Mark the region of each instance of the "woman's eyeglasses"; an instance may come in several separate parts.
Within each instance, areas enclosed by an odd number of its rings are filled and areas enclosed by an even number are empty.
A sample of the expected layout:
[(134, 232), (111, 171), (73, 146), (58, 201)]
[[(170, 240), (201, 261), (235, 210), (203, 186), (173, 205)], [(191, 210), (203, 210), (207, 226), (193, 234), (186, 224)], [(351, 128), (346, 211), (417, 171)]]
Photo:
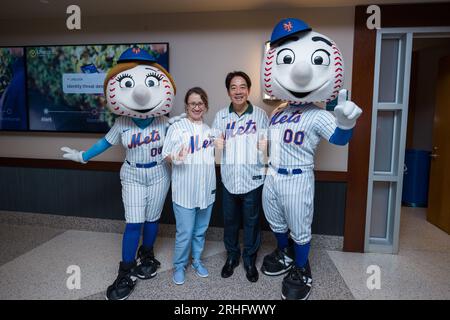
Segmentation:
[(205, 106), (205, 103), (203, 102), (194, 103), (196, 102), (191, 102), (187, 104), (189, 105), (189, 106), (193, 108), (196, 107), (201, 107)]

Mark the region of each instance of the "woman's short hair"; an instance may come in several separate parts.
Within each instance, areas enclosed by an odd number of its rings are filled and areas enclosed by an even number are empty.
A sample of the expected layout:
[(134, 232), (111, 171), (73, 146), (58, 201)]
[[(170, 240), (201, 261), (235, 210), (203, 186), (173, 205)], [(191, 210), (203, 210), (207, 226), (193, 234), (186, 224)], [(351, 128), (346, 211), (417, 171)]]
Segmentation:
[(207, 94), (205, 90), (199, 87), (193, 87), (187, 91), (184, 100), (186, 106), (187, 106), (190, 95), (194, 94), (198, 94), (205, 105), (205, 106), (208, 111), (209, 107), (208, 102), (208, 98)]

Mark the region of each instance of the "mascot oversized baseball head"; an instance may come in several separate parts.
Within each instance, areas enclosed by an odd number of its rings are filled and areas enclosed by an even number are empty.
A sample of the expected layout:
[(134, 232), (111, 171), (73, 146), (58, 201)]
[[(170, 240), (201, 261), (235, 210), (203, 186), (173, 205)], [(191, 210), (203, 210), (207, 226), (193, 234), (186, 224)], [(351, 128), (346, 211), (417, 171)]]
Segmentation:
[(117, 64), (109, 70), (104, 83), (104, 91), (107, 101), (107, 105), (111, 112), (120, 116), (126, 116), (139, 119), (144, 119), (161, 116), (170, 112), (173, 106), (176, 89), (174, 82), (170, 74), (160, 65), (156, 63), (155, 57), (139, 47), (134, 47), (126, 50), (120, 57)]
[(344, 67), (341, 53), (334, 41), (323, 35), (313, 31), (305, 22), (294, 18), (282, 19), (275, 27), (272, 33), (270, 41), (270, 48), (265, 54), (262, 69), (262, 81), (265, 93), (271, 96), (288, 102), (292, 104), (301, 104), (325, 102), (329, 102), (337, 98), (344, 81)]

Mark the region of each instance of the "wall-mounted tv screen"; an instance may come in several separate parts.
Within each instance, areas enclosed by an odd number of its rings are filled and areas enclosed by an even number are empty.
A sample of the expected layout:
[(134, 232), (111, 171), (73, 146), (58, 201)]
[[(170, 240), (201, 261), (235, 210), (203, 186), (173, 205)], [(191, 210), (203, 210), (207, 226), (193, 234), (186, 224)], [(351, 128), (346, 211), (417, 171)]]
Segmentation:
[[(135, 44), (114, 44), (110, 45), (84, 45), (62, 46), (39, 46), (26, 48), (27, 91), (29, 115), (29, 129), (37, 131), (82, 132), (107, 132), (114, 122), (115, 116), (107, 110), (103, 93), (103, 82), (107, 72), (117, 61), (123, 52)], [(158, 63), (169, 70), (168, 61), (168, 43), (148, 43), (135, 45), (148, 51), (156, 57)]]
[(18, 131), (27, 130), (27, 122), (26, 93), (25, 70), (24, 48), (20, 47), (11, 47), (9, 48), (0, 48), (0, 130), (11, 130)]

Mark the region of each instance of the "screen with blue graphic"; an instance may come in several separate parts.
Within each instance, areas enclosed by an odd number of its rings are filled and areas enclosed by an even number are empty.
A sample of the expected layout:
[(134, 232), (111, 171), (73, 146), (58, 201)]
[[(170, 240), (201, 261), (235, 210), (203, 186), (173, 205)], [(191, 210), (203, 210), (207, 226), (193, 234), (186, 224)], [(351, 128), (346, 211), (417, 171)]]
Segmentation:
[(29, 115), (29, 129), (37, 131), (82, 132), (102, 133), (107, 132), (114, 122), (116, 116), (107, 109), (103, 91), (103, 84), (107, 71), (115, 64), (122, 53), (127, 49), (136, 45), (154, 55), (158, 63), (169, 70), (168, 62), (168, 43), (152, 43), (148, 44), (83, 45), (26, 47), (26, 58), (27, 92)]
[(27, 130), (27, 124), (26, 91), (25, 72), (24, 49), (21, 47), (12, 47), (10, 48), (0, 48), (0, 130), (7, 130), (20, 131)]

